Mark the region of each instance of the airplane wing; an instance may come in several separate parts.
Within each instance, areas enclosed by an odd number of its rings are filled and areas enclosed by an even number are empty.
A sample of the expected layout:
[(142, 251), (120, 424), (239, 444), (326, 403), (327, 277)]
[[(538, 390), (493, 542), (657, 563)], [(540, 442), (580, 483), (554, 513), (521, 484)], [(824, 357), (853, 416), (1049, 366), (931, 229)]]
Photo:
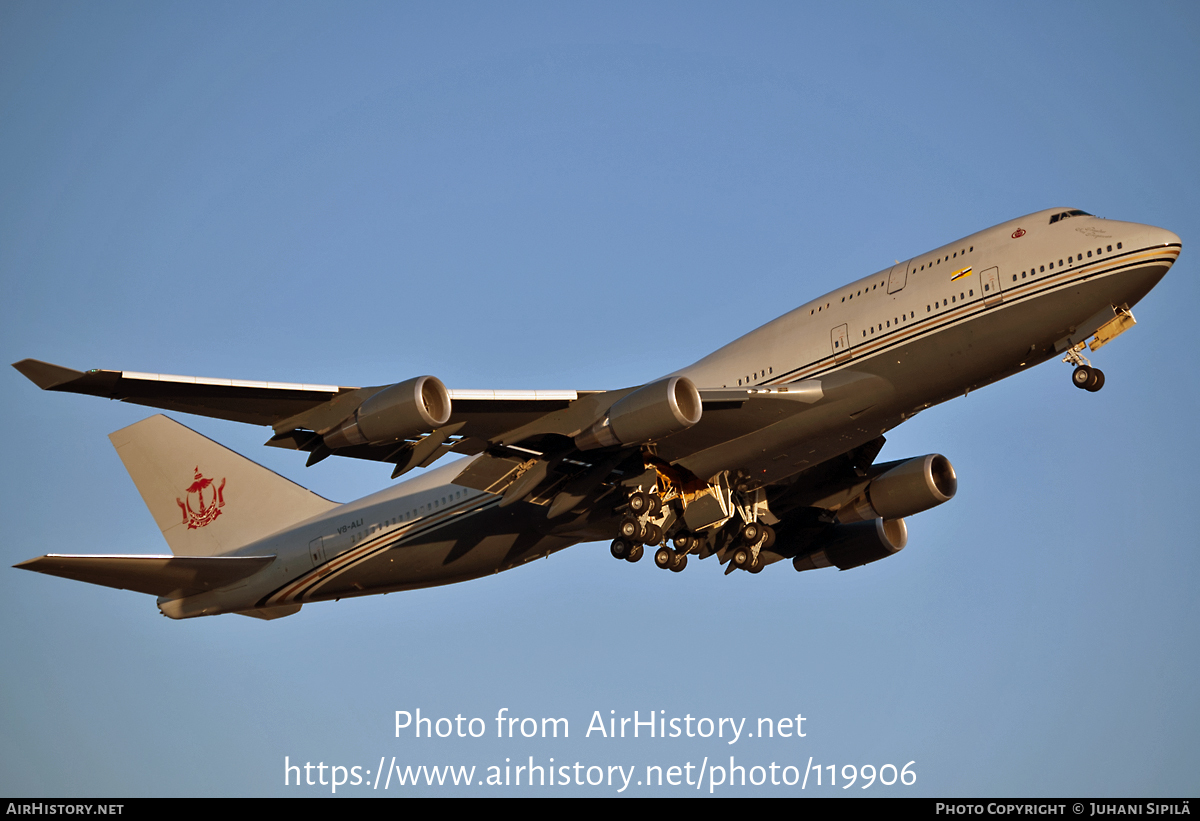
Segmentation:
[[(360, 387), (208, 378), (98, 369), (83, 372), (27, 358), (13, 366), (42, 389), (104, 397), (156, 408), (273, 427), (274, 433), (266, 445), (309, 452), (308, 465), (333, 455), (392, 463), (395, 477), (416, 467), (426, 467), (447, 453), (481, 454), (458, 483), (507, 495), (506, 501), (537, 497), (536, 487), (574, 483), (594, 486), (597, 479), (583, 480), (588, 471), (620, 471), (620, 456), (645, 453), (695, 479), (704, 480), (726, 470), (741, 471), (761, 485), (793, 475), (847, 450), (844, 436), (827, 434), (891, 396), (892, 386), (880, 377), (854, 373), (767, 387), (697, 389), (684, 377), (669, 377), (648, 385), (611, 391), (449, 390), (431, 376), (391, 385)], [(778, 442), (805, 441), (804, 451), (779, 452)], [(388, 422), (380, 433), (377, 419)]]
[[(28, 358), (12, 366), (44, 390), (70, 392), (118, 400), (149, 407), (272, 427), (276, 432), (267, 445), (313, 452), (310, 465), (334, 452), (322, 448), (321, 434), (351, 416), (368, 398), (392, 386), (361, 387), (227, 379), (96, 369), (84, 372)], [(478, 453), (497, 435), (523, 427), (554, 412), (566, 409), (584, 395), (601, 392), (496, 390), (448, 390), (454, 416), (438, 429), (383, 446), (360, 444), (336, 449), (336, 455), (370, 460), (396, 462), (402, 456), (412, 457), (416, 444), (426, 443), (416, 455), (423, 456), (407, 468), (430, 464), (446, 452)]]

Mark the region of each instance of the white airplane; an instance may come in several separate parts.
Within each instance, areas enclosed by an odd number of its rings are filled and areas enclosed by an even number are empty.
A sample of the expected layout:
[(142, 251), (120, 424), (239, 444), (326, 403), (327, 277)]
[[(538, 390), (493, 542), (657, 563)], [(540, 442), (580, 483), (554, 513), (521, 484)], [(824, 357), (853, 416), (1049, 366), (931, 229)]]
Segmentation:
[(1135, 324), (1130, 309), (1165, 275), (1180, 253), (1180, 237), (1161, 228), (1097, 218), (1077, 209), (1052, 209), (998, 225), (844, 286), (775, 320), (673, 374), (639, 387), (609, 391), (516, 391), (448, 390), (431, 375), (373, 388), (240, 381), (101, 370), (83, 373), (30, 359), (13, 365), (41, 388), (102, 396), (148, 406), (274, 427), (268, 445), (308, 451), (310, 466), (332, 454), (394, 463), (393, 478), (451, 452), (470, 456), (349, 504), (330, 502), (161, 415), (138, 422), (110, 437), (170, 547), (171, 555), (46, 555), (16, 567), (156, 595), (160, 612), (174, 619), (233, 612), (270, 620), (297, 612), (304, 603), (447, 584), (494, 574), (582, 542), (611, 539), (612, 556), (636, 563), (650, 546), (657, 566), (679, 572), (693, 555), (754, 573), (787, 558), (797, 570), (856, 567), (895, 554), (908, 542), (905, 518), (950, 500), (958, 487), (954, 468), (941, 454), (875, 465), (886, 432), (922, 410), (1059, 356), (1074, 366), (1073, 383), (1098, 392), (1105, 376), (1084, 357)]

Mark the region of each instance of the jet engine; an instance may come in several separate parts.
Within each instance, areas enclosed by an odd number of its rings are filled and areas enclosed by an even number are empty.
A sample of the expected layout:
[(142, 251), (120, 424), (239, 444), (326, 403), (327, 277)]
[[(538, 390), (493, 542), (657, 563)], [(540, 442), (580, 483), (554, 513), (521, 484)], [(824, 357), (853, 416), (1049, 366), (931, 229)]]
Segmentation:
[(837, 518), (843, 524), (879, 519), (896, 520), (924, 511), (950, 500), (957, 491), (957, 478), (952, 465), (945, 456), (932, 454), (908, 460), (871, 481), (863, 493), (838, 509)]
[(324, 437), (325, 444), (332, 449), (366, 444), (379, 445), (429, 433), (445, 424), (451, 416), (451, 402), (449, 394), (443, 383), (434, 376), (421, 376), (387, 387), (368, 398), (352, 415)]
[(835, 566), (843, 571), (885, 558), (902, 550), (907, 542), (907, 528), (903, 519), (886, 520), (878, 518), (872, 521), (832, 526), (820, 537), (815, 550), (793, 559), (793, 567), (799, 571)]
[(574, 439), (579, 450), (587, 450), (618, 445), (633, 445), (657, 440), (695, 425), (701, 419), (702, 403), (699, 392), (690, 379), (682, 376), (666, 378), (639, 388), (616, 402), (604, 417)]

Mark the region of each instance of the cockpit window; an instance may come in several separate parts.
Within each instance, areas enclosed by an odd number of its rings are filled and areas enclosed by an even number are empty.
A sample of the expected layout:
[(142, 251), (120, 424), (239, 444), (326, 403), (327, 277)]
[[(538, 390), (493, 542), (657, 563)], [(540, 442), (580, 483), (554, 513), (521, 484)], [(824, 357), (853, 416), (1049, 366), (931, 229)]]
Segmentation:
[(1056, 214), (1051, 216), (1049, 222), (1053, 224), (1061, 219), (1076, 216), (1094, 216), (1077, 208), (1069, 211)]

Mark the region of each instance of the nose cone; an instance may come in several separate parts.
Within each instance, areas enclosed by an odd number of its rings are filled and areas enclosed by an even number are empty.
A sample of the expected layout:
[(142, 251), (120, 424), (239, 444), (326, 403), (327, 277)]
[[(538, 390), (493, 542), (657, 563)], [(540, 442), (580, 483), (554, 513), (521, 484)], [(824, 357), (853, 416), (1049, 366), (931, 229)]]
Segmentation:
[(1118, 230), (1116, 238), (1124, 240), (1126, 251), (1131, 247), (1149, 248), (1170, 245), (1180, 246), (1180, 238), (1174, 233), (1168, 230), (1151, 225), (1131, 222), (1121, 223), (1111, 222), (1115, 226), (1121, 226), (1125, 230)]
[(1182, 244), (1179, 236), (1173, 232), (1165, 229), (1150, 225), (1139, 224), (1138, 226), (1140, 236), (1138, 238), (1143, 246), (1173, 246), (1178, 247)]
[(1143, 226), (1146, 236), (1146, 245), (1161, 250), (1162, 261), (1165, 262), (1164, 274), (1171, 268), (1181, 251), (1181, 240), (1179, 236), (1171, 231), (1153, 226)]
[(1167, 245), (1181, 246), (1181, 240), (1178, 235), (1168, 230), (1159, 228), (1152, 228), (1158, 237), (1158, 242)]

